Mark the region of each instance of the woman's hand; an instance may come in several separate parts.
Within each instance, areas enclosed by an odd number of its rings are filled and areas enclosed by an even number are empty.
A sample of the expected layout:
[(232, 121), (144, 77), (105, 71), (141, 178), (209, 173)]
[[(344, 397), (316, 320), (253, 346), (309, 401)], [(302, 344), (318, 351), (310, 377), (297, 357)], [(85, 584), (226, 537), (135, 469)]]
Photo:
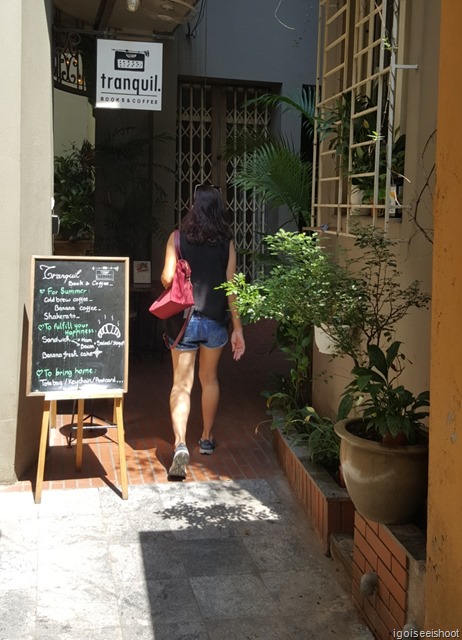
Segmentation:
[(242, 330), (233, 330), (231, 337), (231, 346), (234, 360), (237, 361), (244, 355), (245, 349), (245, 342)]

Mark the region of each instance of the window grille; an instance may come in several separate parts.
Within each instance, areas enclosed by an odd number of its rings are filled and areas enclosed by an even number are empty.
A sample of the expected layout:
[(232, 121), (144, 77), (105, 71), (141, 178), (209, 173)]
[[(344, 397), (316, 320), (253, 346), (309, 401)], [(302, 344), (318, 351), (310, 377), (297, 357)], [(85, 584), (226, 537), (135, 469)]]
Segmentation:
[[(315, 155), (317, 159), (313, 184), (313, 225), (329, 232), (349, 234), (358, 215), (367, 214), (373, 225), (383, 223), (385, 230), (391, 217), (400, 215), (402, 204), (396, 191), (402, 178), (402, 171), (396, 171), (394, 149), (396, 145), (399, 112), (397, 98), (400, 92), (396, 74), (399, 45), (399, 32), (402, 25), (404, 12), (400, 10), (400, 0), (320, 0), (316, 109), (318, 118), (315, 135)], [(358, 204), (353, 199), (360, 191), (363, 199)], [(404, 162), (404, 147), (398, 159)]]
[(53, 74), (54, 86), (59, 89), (75, 94), (87, 96), (88, 94), (85, 77), (82, 53), (82, 39), (79, 33), (71, 30), (62, 30), (54, 29), (53, 34)]

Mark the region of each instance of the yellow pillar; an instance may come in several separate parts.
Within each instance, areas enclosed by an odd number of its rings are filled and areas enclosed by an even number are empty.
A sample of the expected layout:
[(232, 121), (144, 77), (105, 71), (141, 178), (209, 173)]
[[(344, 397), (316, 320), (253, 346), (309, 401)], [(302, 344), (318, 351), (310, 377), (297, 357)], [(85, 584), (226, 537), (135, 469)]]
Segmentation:
[(434, 202), (434, 229), (432, 327), (430, 443), (426, 589), (426, 629), (459, 630), (462, 637), (462, 384), (462, 337), (460, 333), (462, 318), (462, 84), (460, 80), (462, 65), (462, 2), (458, 0), (441, 0), (441, 15), (436, 166), (436, 186)]

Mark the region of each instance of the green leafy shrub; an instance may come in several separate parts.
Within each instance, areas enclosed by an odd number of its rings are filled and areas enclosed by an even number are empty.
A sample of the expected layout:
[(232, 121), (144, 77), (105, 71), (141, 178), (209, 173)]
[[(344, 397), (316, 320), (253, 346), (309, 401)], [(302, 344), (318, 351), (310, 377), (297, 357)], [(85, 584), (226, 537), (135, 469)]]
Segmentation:
[(382, 440), (395, 439), (400, 436), (404, 436), (404, 442), (412, 444), (416, 442), (425, 418), (428, 417), (429, 395), (428, 391), (422, 392), (416, 398), (413, 393), (397, 382), (404, 365), (405, 357), (399, 350), (401, 345), (400, 341), (395, 341), (387, 348), (385, 352), (376, 345), (369, 345), (368, 350), (369, 361), (367, 365), (352, 368), (353, 379), (346, 388), (339, 408), (339, 419), (346, 418), (354, 408), (359, 410), (366, 425), (366, 429), (372, 437), (377, 436)]
[(84, 140), (80, 148), (73, 143), (64, 154), (54, 158), (54, 193), (56, 209), (60, 219), (60, 225), (59, 238), (69, 240), (94, 239), (95, 185), (95, 148), (88, 140)]

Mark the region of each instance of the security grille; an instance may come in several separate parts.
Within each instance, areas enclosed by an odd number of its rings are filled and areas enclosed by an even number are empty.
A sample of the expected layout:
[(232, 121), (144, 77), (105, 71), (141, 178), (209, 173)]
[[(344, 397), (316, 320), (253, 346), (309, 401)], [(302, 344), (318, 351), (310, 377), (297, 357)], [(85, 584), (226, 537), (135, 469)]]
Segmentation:
[(271, 87), (254, 87), (235, 85), (227, 85), (182, 81), (179, 86), (178, 125), (178, 172), (177, 219), (187, 211), (192, 199), (194, 188), (197, 184), (210, 183), (221, 187), (229, 212), (232, 216), (238, 260), (238, 269), (253, 279), (259, 268), (251, 258), (251, 253), (260, 251), (262, 238), (267, 228), (265, 208), (255, 195), (237, 188), (232, 182), (237, 160), (233, 159), (227, 161), (223, 157), (223, 151), (227, 138), (241, 134), (245, 131), (270, 127), (270, 115), (267, 108), (248, 103), (260, 95), (271, 91)]

